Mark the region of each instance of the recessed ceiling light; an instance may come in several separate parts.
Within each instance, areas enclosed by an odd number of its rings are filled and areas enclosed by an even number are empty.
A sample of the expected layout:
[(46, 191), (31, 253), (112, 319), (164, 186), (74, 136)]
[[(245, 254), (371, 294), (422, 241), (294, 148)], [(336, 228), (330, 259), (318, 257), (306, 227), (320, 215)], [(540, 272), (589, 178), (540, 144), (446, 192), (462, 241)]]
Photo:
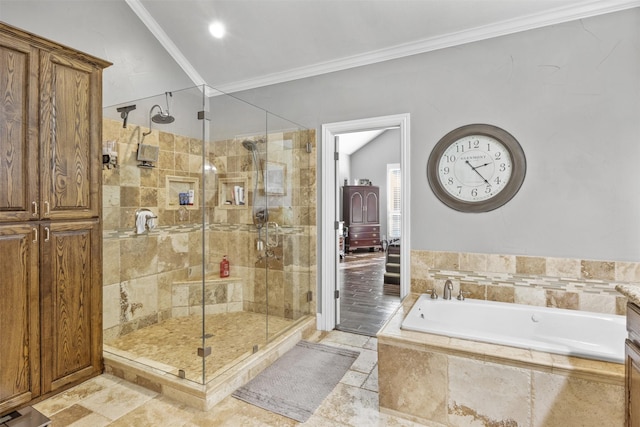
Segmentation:
[(225, 33), (225, 29), (224, 25), (220, 22), (219, 21), (215, 21), (209, 25), (209, 31), (213, 37), (220, 39), (220, 38), (224, 37)]

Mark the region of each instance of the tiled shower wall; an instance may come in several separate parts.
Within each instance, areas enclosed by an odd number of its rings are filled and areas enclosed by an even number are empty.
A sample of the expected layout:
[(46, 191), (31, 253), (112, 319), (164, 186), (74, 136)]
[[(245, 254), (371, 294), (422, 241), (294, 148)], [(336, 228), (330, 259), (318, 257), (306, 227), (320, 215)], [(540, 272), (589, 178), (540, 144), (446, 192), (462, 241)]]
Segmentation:
[[(252, 184), (253, 167), (250, 153), (242, 148), (240, 140), (215, 142), (204, 148), (201, 140), (155, 130), (144, 139), (144, 144), (159, 146), (159, 159), (155, 168), (139, 168), (136, 161), (137, 147), (141, 133), (149, 129), (130, 123), (125, 130), (121, 121), (103, 119), (103, 140), (117, 142), (119, 167), (103, 170), (103, 199), (104, 307), (103, 324), (105, 342), (172, 316), (172, 283), (201, 278), (203, 269), (203, 243), (206, 248), (205, 271), (217, 278), (219, 262), (223, 255), (229, 256), (232, 277), (241, 279), (243, 286), (243, 310), (265, 313), (269, 302), (269, 314), (295, 319), (315, 309), (307, 300), (307, 292), (315, 281), (315, 194), (316, 188), (314, 154), (305, 151), (306, 140), (314, 141), (314, 131), (293, 132), (275, 136), (292, 141), (294, 147), (288, 147), (288, 160), (288, 206), (270, 209), (270, 220), (280, 224), (280, 247), (276, 248), (278, 259), (261, 260), (255, 246), (256, 230), (252, 223), (250, 201), (244, 209), (221, 209), (217, 191), (220, 178), (233, 176), (244, 177)], [(167, 205), (166, 176), (196, 178), (202, 188), (203, 149), (207, 150), (207, 166), (216, 168), (205, 176), (205, 209), (187, 209)], [(135, 210), (145, 207), (158, 215), (157, 228), (140, 236), (134, 232)], [(222, 300), (227, 297), (225, 291), (204, 297)], [(197, 194), (198, 202), (202, 204), (202, 194)], [(203, 234), (203, 220), (208, 222)], [(273, 154), (277, 159), (277, 143)]]
[(622, 315), (626, 313), (626, 299), (615, 290), (616, 284), (640, 281), (640, 263), (588, 260), (567, 258), (540, 257), (411, 250), (411, 292), (422, 293), (435, 288), (438, 295), (442, 296), (445, 280), (450, 279), (454, 285), (454, 297), (462, 290), (466, 298), (471, 298), (522, 304), (562, 308)]

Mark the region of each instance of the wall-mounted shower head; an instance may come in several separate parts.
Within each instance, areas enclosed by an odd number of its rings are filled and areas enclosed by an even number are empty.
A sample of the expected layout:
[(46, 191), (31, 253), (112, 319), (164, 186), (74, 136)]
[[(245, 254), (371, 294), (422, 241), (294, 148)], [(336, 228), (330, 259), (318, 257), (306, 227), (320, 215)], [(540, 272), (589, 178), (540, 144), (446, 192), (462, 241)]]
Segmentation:
[(249, 151), (253, 152), (254, 151), (257, 149), (256, 143), (250, 140), (244, 140), (242, 143), (243, 147)]

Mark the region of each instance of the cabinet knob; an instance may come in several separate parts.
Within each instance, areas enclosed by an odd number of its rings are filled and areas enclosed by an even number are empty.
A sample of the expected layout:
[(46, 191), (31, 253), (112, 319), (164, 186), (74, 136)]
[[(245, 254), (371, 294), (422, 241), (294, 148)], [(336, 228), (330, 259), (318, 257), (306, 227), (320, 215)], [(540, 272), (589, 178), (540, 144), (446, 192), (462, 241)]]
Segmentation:
[(38, 215), (38, 202), (36, 201), (32, 201), (32, 215), (33, 217), (37, 217)]

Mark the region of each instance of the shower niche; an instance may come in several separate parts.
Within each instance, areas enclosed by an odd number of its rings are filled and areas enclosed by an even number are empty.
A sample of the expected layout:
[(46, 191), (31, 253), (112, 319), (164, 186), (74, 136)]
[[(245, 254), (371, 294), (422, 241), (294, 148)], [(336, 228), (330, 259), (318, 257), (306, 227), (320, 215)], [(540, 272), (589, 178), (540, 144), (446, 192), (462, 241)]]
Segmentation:
[(219, 178), (218, 189), (218, 207), (225, 209), (244, 209), (247, 207), (249, 198), (248, 188), (248, 179), (239, 177), (235, 178)]
[(200, 180), (194, 177), (172, 176), (165, 176), (167, 194), (166, 201), (166, 208), (169, 210), (176, 210), (182, 207), (189, 209), (199, 209), (199, 186)]

